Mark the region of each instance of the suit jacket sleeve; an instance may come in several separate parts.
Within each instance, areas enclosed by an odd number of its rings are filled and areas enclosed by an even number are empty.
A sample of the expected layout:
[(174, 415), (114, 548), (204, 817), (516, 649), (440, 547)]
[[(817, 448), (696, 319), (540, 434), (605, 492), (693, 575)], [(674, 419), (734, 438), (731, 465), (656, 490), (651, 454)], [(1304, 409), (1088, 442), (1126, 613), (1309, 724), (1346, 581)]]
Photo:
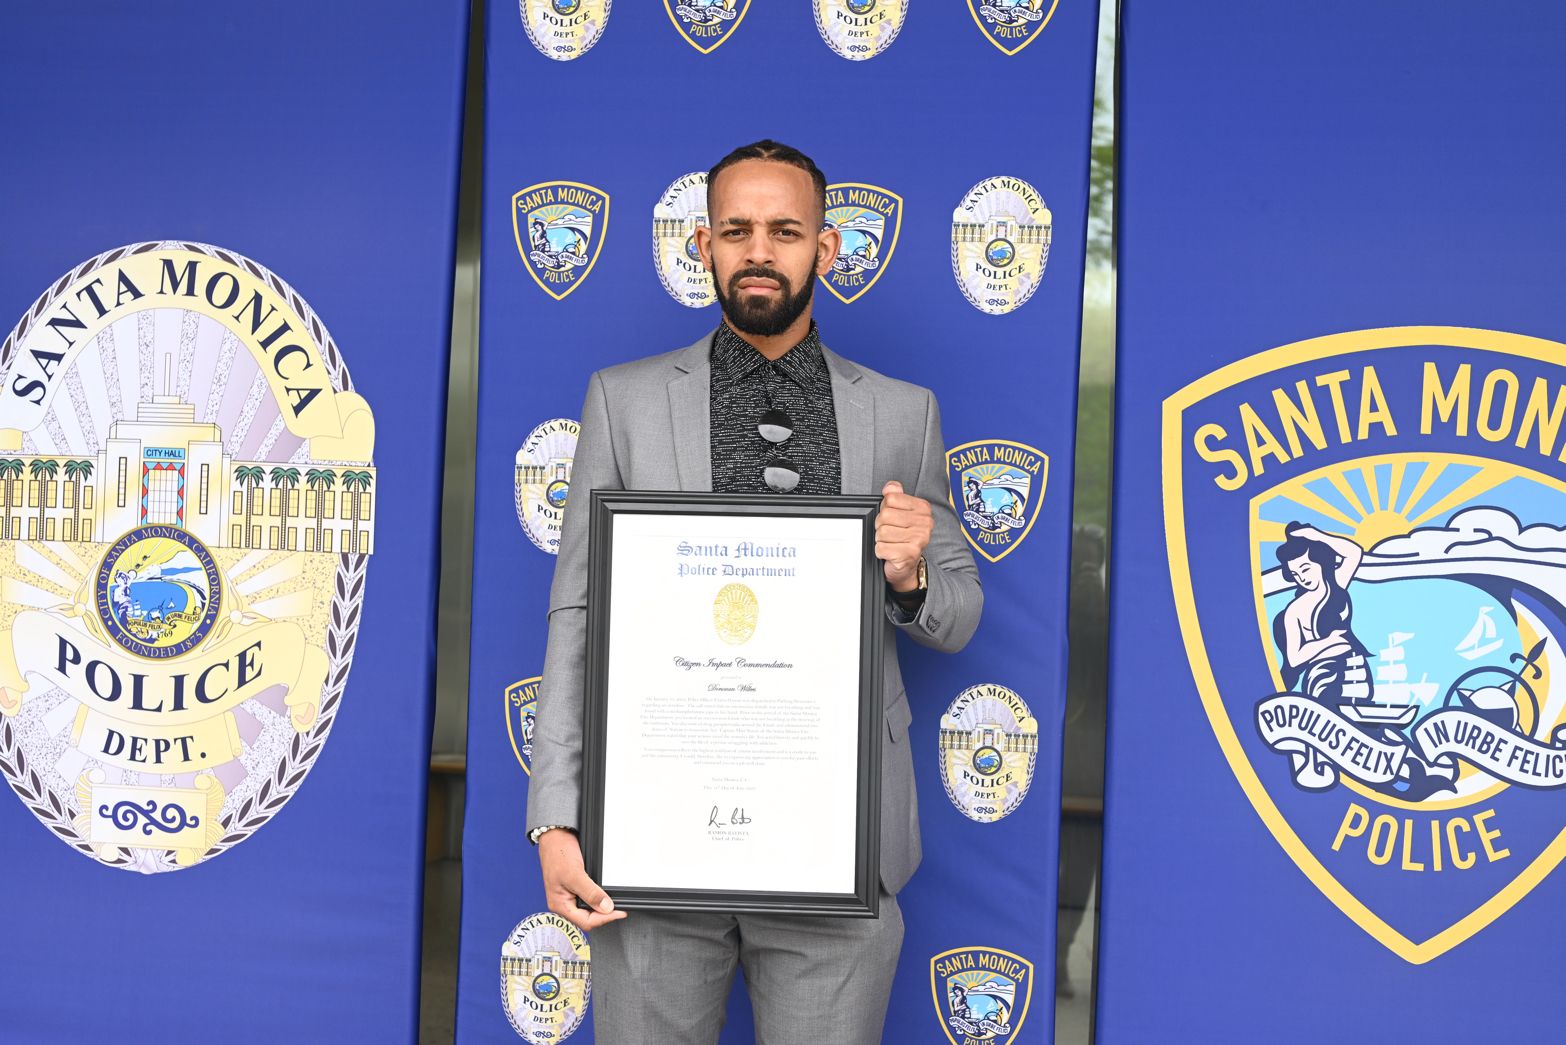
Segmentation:
[(593, 489), (624, 489), (624, 485), (615, 456), (605, 389), (600, 373), (591, 377), (581, 416), (581, 426), (572, 465), (570, 486), (549, 603), (547, 648), (535, 715), (531, 776), (526, 815), (526, 830), (547, 825), (578, 827), (579, 818), (582, 724), (586, 653), (586, 622), (590, 494)]
[(933, 394), (928, 394), (925, 430), (919, 472), (911, 492), (931, 503), (934, 520), (933, 532), (925, 553), (929, 589), (919, 611), (911, 617), (888, 599), (887, 613), (892, 623), (922, 645), (950, 654), (963, 648), (977, 629), (983, 606), (983, 594), (976, 565), (950, 502), (944, 439), (941, 432), (939, 407)]

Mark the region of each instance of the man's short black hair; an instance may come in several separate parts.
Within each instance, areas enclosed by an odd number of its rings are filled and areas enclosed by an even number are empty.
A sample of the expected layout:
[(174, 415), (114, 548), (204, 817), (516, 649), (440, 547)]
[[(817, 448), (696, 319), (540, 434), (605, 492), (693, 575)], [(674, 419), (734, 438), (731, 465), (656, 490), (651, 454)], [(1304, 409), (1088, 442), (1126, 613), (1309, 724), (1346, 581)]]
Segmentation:
[(790, 146), (768, 139), (764, 139), (733, 150), (709, 170), (707, 178), (709, 193), (719, 173), (729, 167), (746, 160), (758, 159), (782, 163), (801, 169), (809, 174), (821, 201), (823, 216), (825, 212), (827, 183), (824, 175), (809, 156)]

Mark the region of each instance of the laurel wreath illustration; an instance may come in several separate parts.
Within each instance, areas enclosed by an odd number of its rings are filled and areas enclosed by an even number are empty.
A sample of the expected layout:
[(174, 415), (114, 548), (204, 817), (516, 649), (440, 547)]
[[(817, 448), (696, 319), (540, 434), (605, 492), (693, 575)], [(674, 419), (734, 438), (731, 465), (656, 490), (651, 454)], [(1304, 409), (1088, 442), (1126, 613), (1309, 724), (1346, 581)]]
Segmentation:
[[(222, 818), (223, 835), (201, 857), (208, 860), (248, 837), (281, 809), (300, 786), (328, 736), (347, 682), (357, 635), (368, 557), (365, 553), (341, 553), (325, 643), (329, 662), (318, 719), (308, 731), (296, 734), (273, 774), (241, 805)], [(334, 390), (353, 391), (352, 381), (337, 346), (314, 311), (287, 283), (246, 257), (206, 244), (178, 241), (140, 243), (110, 250), (79, 265), (43, 294), (0, 347), (0, 373), (7, 369), (26, 334), (64, 290), (94, 270), (124, 258), (161, 249), (180, 249), (204, 254), (248, 271), (277, 293), (305, 322), (327, 365)], [(0, 768), (24, 803), (51, 831), (77, 850), (109, 866), (129, 867), (134, 862), (124, 848), (103, 853), (82, 836), (73, 820), (78, 813), (47, 788), (22, 751), (15, 727), (10, 718), (0, 718)], [(163, 852), (160, 862), (169, 869), (175, 867), (172, 850)]]

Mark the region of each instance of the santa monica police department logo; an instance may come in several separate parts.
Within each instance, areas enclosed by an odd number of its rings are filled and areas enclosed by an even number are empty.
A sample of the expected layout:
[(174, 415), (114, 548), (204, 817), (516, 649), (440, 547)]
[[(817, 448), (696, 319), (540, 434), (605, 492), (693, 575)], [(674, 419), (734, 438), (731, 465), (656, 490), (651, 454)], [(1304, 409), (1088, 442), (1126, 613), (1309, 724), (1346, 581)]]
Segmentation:
[(518, 1035), (533, 1045), (552, 1045), (569, 1037), (584, 1021), (591, 995), (590, 949), (587, 939), (577, 928), (556, 914), (546, 912), (530, 916), (517, 924), (505, 940), (501, 954), (501, 993), (507, 1018)]
[(960, 445), (947, 452), (951, 502), (963, 524), (965, 535), (974, 549), (991, 562), (997, 562), (1015, 549), (1029, 533), (1044, 497), (1048, 474), (1048, 456), (1027, 444), (1003, 440), (981, 440)]
[(738, 28), (750, 6), (750, 0), (664, 0), (665, 9), (676, 29), (686, 41), (703, 54), (709, 54), (728, 39)]
[(1045, 270), (1051, 238), (1052, 216), (1035, 187), (1021, 179), (1002, 176), (982, 180), (967, 193), (953, 214), (951, 257), (954, 276), (965, 297), (979, 310), (994, 315), (1002, 315), (1024, 305), (1036, 290)]
[(558, 554), (563, 515), (570, 487), (571, 466), (580, 429), (579, 422), (570, 419), (558, 418), (540, 424), (530, 432), (515, 456), (514, 487), (514, 504), (519, 521), (526, 535), (539, 549), (552, 554)]
[(837, 183), (828, 186), (826, 194), (826, 224), (840, 231), (842, 239), (838, 254), (830, 270), (820, 278), (827, 289), (846, 304), (856, 300), (870, 289), (883, 274), (896, 248), (902, 218), (903, 202), (900, 196), (879, 186), (857, 183)]
[(970, 12), (975, 22), (988, 40), (1009, 57), (1016, 54), (1037, 38), (1054, 13), (1059, 0), (967, 0)]
[(508, 735), (515, 755), (524, 772), (531, 776), (532, 747), (538, 692), (541, 677), (535, 676), (515, 683), (507, 687), (504, 694), (505, 709)]
[(77, 267), (34, 304), (0, 348), (0, 769), (52, 835), (101, 864), (150, 874), (189, 868), (241, 843), (277, 814), (300, 786), (324, 745), (347, 684), (374, 535), (374, 421), (320, 319), (288, 284), (256, 262), (224, 249), (198, 243), (154, 242), (116, 248)]
[(1561, 826), (1566, 797), (1566, 558), (1566, 477), (1560, 420), (1566, 405), (1566, 346), (1523, 336), (1465, 328), (1407, 327), (1336, 334), (1263, 352), (1206, 376), (1165, 401), (1163, 438), (1165, 515), (1173, 593), (1198, 692), (1223, 751), (1263, 821), (1316, 887), (1373, 937), (1409, 962), (1424, 962), (1467, 940), (1525, 896), (1566, 854)]
[(696, 247), (695, 230), (709, 225), (705, 171), (695, 171), (682, 176), (670, 184), (655, 205), (653, 215), (653, 251), (655, 264), (661, 283), (673, 299), (691, 308), (705, 307), (716, 300), (711, 273), (707, 270)]
[(600, 39), (609, 18), (612, 0), (520, 0), (521, 17), (530, 42), (544, 55), (554, 60), (565, 61), (581, 57)]
[(535, 184), (519, 191), (512, 197), (512, 219), (516, 245), (530, 273), (539, 287), (556, 300), (561, 300), (577, 288), (591, 272), (602, 246), (608, 218), (609, 198), (603, 191), (582, 183), (561, 181)]
[(1006, 1045), (1016, 1041), (1030, 1004), (1034, 969), (1032, 962), (1008, 951), (986, 947), (963, 947), (944, 952), (931, 959), (932, 994), (938, 1018), (951, 1045)]
[(961, 692), (941, 718), (938, 746), (943, 783), (954, 806), (966, 816), (981, 823), (992, 823), (1015, 811), (1027, 794), (1034, 775), (1038, 744), (1038, 726), (1025, 701), (1012, 690), (993, 684), (979, 684)]
[(907, 0), (811, 0), (818, 32), (831, 49), (840, 56), (852, 60), (870, 59), (883, 52), (896, 38), (902, 27), (907, 12)]

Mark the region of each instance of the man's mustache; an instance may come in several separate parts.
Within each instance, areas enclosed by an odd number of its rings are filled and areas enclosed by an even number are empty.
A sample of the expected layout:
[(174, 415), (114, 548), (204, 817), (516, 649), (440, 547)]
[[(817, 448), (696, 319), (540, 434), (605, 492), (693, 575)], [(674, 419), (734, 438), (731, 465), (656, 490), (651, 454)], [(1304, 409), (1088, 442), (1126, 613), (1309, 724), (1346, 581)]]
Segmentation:
[(776, 282), (784, 294), (791, 293), (791, 284), (787, 277), (781, 273), (762, 266), (753, 266), (738, 271), (731, 275), (728, 286), (731, 293), (737, 293), (739, 282), (748, 278), (767, 279)]

